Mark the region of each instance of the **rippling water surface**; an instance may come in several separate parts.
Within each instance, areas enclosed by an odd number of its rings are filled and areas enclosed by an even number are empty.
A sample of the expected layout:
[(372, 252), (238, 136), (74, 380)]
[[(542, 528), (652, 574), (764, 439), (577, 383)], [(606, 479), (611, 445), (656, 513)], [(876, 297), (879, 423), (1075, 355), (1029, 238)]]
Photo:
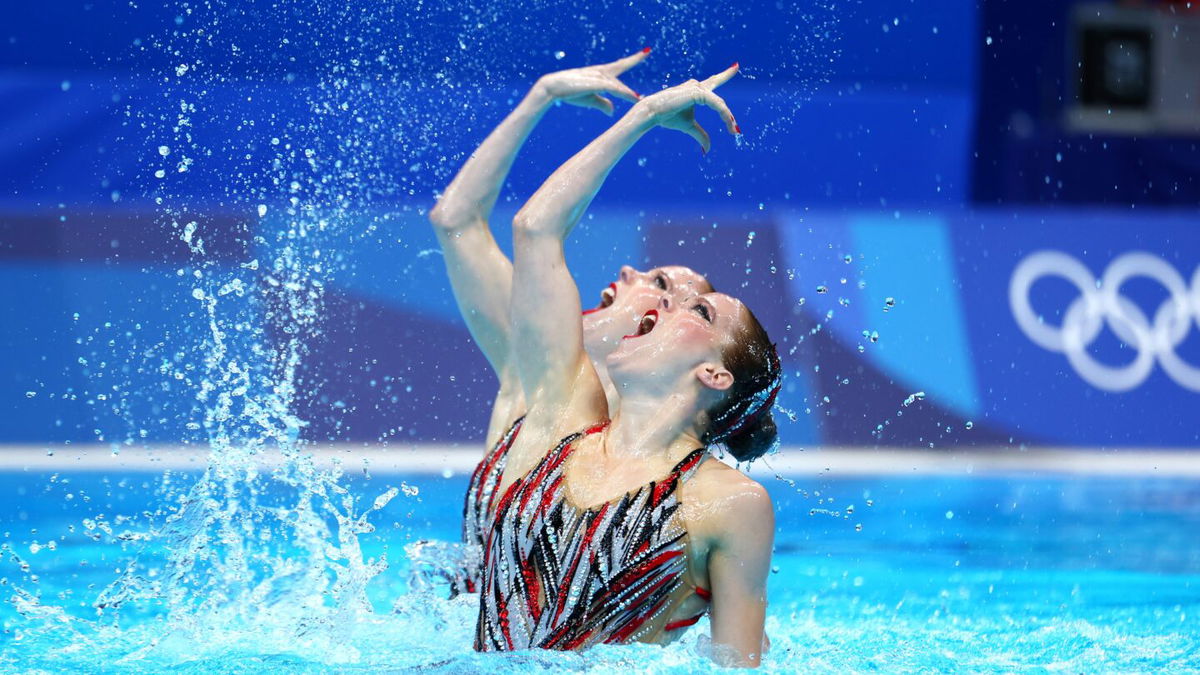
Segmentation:
[[(1200, 667), (1200, 545), (1194, 535), (1200, 525), (1200, 483), (1188, 481), (1025, 478), (877, 479), (797, 481), (802, 493), (781, 481), (770, 482), (780, 520), (767, 623), (772, 645), (764, 665), (769, 672), (832, 672), (1193, 671)], [(262, 612), (190, 604), (186, 622), (171, 614), (164, 596), (98, 612), (95, 602), (139, 550), (144, 573), (151, 578), (167, 558), (157, 542), (127, 541), (145, 512), (158, 508), (152, 474), (114, 476), (26, 473), (3, 475), (0, 490), (18, 496), (3, 567), (5, 586), (3, 668), (10, 672), (69, 669), (116, 672), (302, 671), (363, 672), (410, 669), (431, 672), (513, 669), (535, 672), (692, 672), (709, 669), (699, 655), (707, 628), (704, 621), (668, 649), (646, 646), (601, 648), (583, 654), (531, 653), (477, 655), (469, 649), (476, 611), (472, 595), (446, 601), (439, 586), (424, 592), (410, 592), (406, 545), (421, 538), (456, 539), (463, 477), (374, 475), (344, 481), (350, 491), (377, 495), (404, 486), (395, 498), (372, 515), (376, 528), (359, 536), (365, 561), (387, 557), (390, 565), (364, 584), (366, 605), (358, 606), (353, 592), (337, 598), (336, 573), (324, 568), (326, 583), (301, 586), (316, 596), (286, 598), (287, 588), (262, 593)], [(307, 559), (291, 542), (281, 554)], [(102, 512), (112, 535), (93, 527)], [(809, 514), (823, 507), (840, 515)], [(134, 517), (120, 526), (118, 513)]]

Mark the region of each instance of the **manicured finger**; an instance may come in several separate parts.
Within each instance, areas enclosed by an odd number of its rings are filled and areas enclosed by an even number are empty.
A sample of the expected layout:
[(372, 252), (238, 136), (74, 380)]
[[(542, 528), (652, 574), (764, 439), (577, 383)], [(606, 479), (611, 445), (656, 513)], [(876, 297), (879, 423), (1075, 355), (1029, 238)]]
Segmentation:
[(735, 62), (734, 64), (725, 70), (708, 78), (701, 83), (706, 89), (712, 90), (724, 84), (734, 77), (739, 72), (739, 63)]
[(725, 124), (730, 134), (740, 135), (741, 131), (733, 114), (724, 100), (712, 91), (705, 91), (701, 103), (706, 106), (718, 112)]
[(641, 50), (631, 55), (603, 65), (602, 68), (611, 75), (619, 75), (645, 60), (650, 52), (650, 48), (646, 47)]
[(711, 140), (709, 135), (697, 121), (693, 119), (690, 126), (683, 131), (700, 143), (703, 152), (707, 154), (711, 147)]

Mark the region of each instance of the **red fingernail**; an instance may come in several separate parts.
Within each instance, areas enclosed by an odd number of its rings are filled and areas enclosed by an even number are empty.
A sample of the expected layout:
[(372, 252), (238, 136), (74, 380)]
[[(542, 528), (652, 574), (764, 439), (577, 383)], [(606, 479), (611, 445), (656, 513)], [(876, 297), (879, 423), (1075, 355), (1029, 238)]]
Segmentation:
[(735, 124), (735, 130), (736, 134), (740, 135), (743, 133), (742, 132), (739, 125)]
[(732, 68), (738, 68), (739, 66), (739, 62), (735, 61), (732, 66)]
[(642, 53), (647, 54), (651, 51), (651, 47), (647, 46), (642, 49)]

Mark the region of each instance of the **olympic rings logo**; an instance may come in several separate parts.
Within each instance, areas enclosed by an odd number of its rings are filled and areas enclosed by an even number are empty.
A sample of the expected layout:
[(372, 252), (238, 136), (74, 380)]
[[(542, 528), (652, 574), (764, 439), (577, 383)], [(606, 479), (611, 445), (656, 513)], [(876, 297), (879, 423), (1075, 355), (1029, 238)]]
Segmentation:
[[(1172, 266), (1157, 256), (1144, 252), (1128, 252), (1112, 261), (1098, 281), (1080, 261), (1062, 252), (1045, 250), (1030, 254), (1017, 265), (1010, 280), (1008, 301), (1018, 326), (1033, 342), (1050, 351), (1063, 353), (1080, 377), (1097, 388), (1114, 392), (1128, 391), (1140, 386), (1149, 376), (1157, 360), (1172, 381), (1189, 390), (1200, 392), (1200, 369), (1184, 361), (1175, 350), (1186, 338), (1193, 320), (1200, 326), (1200, 265), (1193, 273), (1190, 290), (1185, 280)], [(1081, 293), (1066, 309), (1061, 326), (1048, 325), (1034, 312), (1029, 300), (1030, 289), (1039, 278), (1061, 277), (1072, 283)], [(1118, 291), (1125, 282), (1136, 277), (1154, 279), (1171, 294), (1158, 308), (1151, 322), (1142, 310)], [(1120, 340), (1138, 352), (1133, 361), (1125, 366), (1111, 366), (1098, 362), (1087, 349), (1099, 335), (1106, 324)]]

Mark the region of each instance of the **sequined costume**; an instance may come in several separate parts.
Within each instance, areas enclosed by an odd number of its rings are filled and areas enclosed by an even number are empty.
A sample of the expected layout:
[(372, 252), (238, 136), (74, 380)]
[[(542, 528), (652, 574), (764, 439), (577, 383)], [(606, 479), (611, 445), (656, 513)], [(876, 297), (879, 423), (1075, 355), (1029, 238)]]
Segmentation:
[(478, 590), (479, 570), (485, 538), (490, 527), (494, 504), (498, 496), (497, 491), (507, 460), (508, 452), (517, 437), (524, 417), (519, 417), (488, 451), (472, 473), (464, 499), (462, 529), (462, 540), (468, 550), (467, 554), (476, 560), (465, 561), (461, 577), (452, 584), (452, 594), (463, 592), (474, 592)]
[[(703, 448), (690, 453), (661, 481), (652, 482), (607, 503), (583, 510), (566, 501), (564, 479), (565, 463), (579, 439), (605, 429), (605, 423), (565, 438), (526, 475), (512, 484), (500, 498), (485, 548), (480, 610), (474, 647), (482, 652), (534, 648), (576, 650), (600, 643), (623, 643), (693, 624), (700, 616), (665, 624), (665, 613), (674, 609), (687, 567), (684, 551), (686, 533), (673, 517), (679, 507), (676, 488), (693, 474), (706, 455)], [(696, 594), (707, 601), (708, 592), (696, 588)]]

